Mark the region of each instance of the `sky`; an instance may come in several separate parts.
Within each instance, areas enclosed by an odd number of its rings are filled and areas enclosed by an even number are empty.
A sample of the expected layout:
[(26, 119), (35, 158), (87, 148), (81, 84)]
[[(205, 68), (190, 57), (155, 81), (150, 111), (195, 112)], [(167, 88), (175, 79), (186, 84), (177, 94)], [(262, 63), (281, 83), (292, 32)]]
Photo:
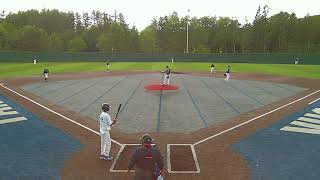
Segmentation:
[[(84, 12), (92, 12), (92, 10), (97, 10), (111, 14), (116, 10), (124, 15), (126, 22), (131, 26), (135, 25), (140, 32), (142, 30), (147, 26), (151, 24), (152, 19), (171, 14), (172, 12), (176, 11), (180, 17), (188, 15), (193, 17), (212, 16), (227, 16), (239, 20), (240, 23), (244, 23), (246, 18), (247, 18), (249, 22), (252, 22), (259, 5), (261, 6), (268, 5), (270, 10), (269, 12), (269, 16), (283, 11), (291, 13), (295, 13), (298, 17), (303, 17), (308, 14), (313, 15), (320, 15), (320, 0), (240, 0), (170, 0), (91, 0), (8, 0), (0, 0), (0, 11), (4, 10), (7, 12), (14, 12), (23, 11), (31, 9), (36, 9), (40, 10), (44, 8), (49, 9), (57, 9), (65, 12), (72, 11), (81, 13)], [(190, 10), (188, 14), (188, 9)]]

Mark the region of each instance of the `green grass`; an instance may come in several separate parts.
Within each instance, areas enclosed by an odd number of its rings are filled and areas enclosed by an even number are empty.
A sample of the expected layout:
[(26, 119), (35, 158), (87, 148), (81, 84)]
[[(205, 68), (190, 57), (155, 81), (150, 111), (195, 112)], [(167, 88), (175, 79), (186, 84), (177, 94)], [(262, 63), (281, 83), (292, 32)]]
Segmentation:
[[(71, 72), (84, 72), (105, 71), (106, 67), (105, 63), (94, 62), (90, 63), (73, 63), (67, 62), (65, 63), (39, 63), (35, 65), (31, 63), (0, 63), (0, 78), (21, 77), (28, 76), (41, 75), (44, 67), (48, 67), (51, 73), (55, 74)], [(268, 74), (286, 76), (293, 77), (316, 78), (320, 78), (320, 65), (303, 65), (271, 64), (253, 64), (239, 63), (231, 64), (231, 72), (244, 72), (251, 73)], [(172, 63), (154, 62), (121, 62), (117, 63), (111, 63), (110, 65), (111, 71), (121, 71), (144, 70), (163, 70), (166, 65), (169, 65), (173, 71), (194, 71), (198, 72), (201, 71), (205, 72), (209, 72), (211, 63), (178, 63), (170, 64)], [(217, 71), (225, 71), (227, 64), (217, 63), (216, 66)]]

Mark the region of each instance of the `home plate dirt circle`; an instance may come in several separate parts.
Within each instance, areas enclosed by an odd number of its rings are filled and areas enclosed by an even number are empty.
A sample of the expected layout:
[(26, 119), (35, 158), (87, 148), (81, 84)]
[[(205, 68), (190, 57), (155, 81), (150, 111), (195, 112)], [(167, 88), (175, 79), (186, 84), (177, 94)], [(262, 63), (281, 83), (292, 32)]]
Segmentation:
[[(172, 74), (170, 81), (173, 86), (161, 86), (161, 74), (153, 73), (147, 73), (143, 74), (135, 74), (99, 77), (87, 79), (68, 80), (31, 84), (22, 87), (22, 89), (41, 97), (49, 101), (72, 111), (78, 112), (88, 117), (96, 122), (101, 111), (101, 103), (108, 102), (113, 108), (109, 111), (113, 118), (119, 104), (123, 104), (119, 114), (117, 128), (121, 131), (128, 133), (149, 132), (160, 132), (189, 133), (223, 121), (260, 107), (264, 106), (296, 94), (305, 90), (304, 88), (286, 84), (264, 82), (232, 79), (227, 82), (222, 78), (209, 77), (186, 74)], [(166, 91), (172, 88), (176, 90)], [(145, 90), (147, 89), (156, 90), (156, 91)]]

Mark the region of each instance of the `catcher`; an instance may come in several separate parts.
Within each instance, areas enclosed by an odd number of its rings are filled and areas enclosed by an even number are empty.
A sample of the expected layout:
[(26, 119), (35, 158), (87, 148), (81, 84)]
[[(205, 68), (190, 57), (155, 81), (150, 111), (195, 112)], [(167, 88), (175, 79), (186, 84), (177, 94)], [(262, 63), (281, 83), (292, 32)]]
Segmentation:
[(136, 149), (136, 150), (131, 157), (130, 162), (128, 168), (128, 172), (134, 168), (135, 166), (135, 175), (134, 180), (155, 180), (160, 177), (161, 178), (163, 178), (164, 173), (163, 168), (164, 170), (164, 162), (163, 157), (161, 153), (155, 145), (151, 145), (153, 141), (151, 136), (147, 134), (144, 134), (140, 139), (142, 146)]

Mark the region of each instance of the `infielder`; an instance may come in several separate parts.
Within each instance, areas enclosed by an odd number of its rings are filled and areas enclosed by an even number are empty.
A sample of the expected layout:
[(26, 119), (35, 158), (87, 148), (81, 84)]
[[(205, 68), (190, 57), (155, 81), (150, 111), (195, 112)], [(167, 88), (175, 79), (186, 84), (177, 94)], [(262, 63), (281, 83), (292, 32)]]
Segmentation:
[(230, 77), (230, 65), (228, 65), (227, 68), (225, 75), (225, 80), (228, 81), (229, 81)]
[(110, 156), (111, 140), (109, 131), (111, 130), (111, 126), (115, 125), (115, 124), (117, 120), (115, 119), (112, 121), (108, 112), (109, 111), (111, 107), (109, 104), (105, 103), (103, 104), (102, 105), (102, 112), (101, 112), (99, 120), (100, 124), (100, 128), (101, 144), (101, 151), (100, 158), (104, 160), (108, 160), (110, 161), (114, 158)]
[(215, 65), (213, 64), (211, 64), (210, 73), (212, 73), (210, 74), (215, 73)]
[(161, 153), (156, 146), (152, 144), (153, 141), (151, 136), (147, 134), (144, 134), (140, 139), (142, 145), (136, 149), (132, 156), (131, 157), (130, 162), (128, 168), (128, 172), (135, 167), (135, 175), (134, 180), (154, 180), (158, 178), (163, 178), (164, 173), (163, 168), (164, 170), (164, 162), (163, 157)]
[(163, 80), (163, 85), (169, 85), (170, 79), (171, 70), (168, 65), (167, 67), (166, 65), (166, 70), (161, 72), (166, 74), (165, 75), (165, 76)]
[(108, 60), (107, 63), (107, 72), (109, 72), (110, 64)]
[(299, 58), (297, 56), (294, 64), (296, 64), (296, 66), (299, 62)]
[(48, 78), (49, 72), (48, 68), (44, 68), (43, 73), (44, 79), (45, 77), (45, 81), (46, 83)]

